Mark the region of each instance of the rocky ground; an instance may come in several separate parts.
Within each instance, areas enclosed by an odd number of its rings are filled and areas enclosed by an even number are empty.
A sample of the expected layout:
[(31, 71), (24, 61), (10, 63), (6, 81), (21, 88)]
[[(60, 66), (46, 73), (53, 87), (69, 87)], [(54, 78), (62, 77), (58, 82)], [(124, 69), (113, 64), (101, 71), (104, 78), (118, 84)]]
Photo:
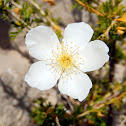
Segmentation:
[[(24, 43), (24, 31), (20, 34), (19, 34), (15, 40), (15, 41), (11, 42), (9, 38), (9, 33), (7, 33), (11, 30), (12, 31), (15, 29), (11, 29), (9, 23), (0, 18), (0, 126), (30, 126), (35, 125), (31, 119), (29, 115), (30, 113), (30, 108), (32, 104), (32, 100), (38, 97), (46, 97), (52, 104), (56, 104), (59, 99), (59, 95), (56, 90), (55, 88), (45, 91), (40, 91), (36, 89), (29, 87), (24, 81), (24, 76), (28, 70), (28, 69), (30, 65), (30, 61), (18, 51), (12, 48), (11, 44), (16, 44), (23, 52), (27, 52), (27, 50)], [(89, 13), (84, 10), (82, 11), (74, 11), (76, 10), (71, 11), (71, 7), (72, 3), (75, 0), (69, 0), (65, 1), (55, 0), (56, 4), (56, 6), (54, 6), (50, 7), (54, 17), (61, 17), (62, 25), (62, 26), (66, 26), (68, 24), (72, 22), (79, 21), (83, 20), (84, 21), (92, 23), (96, 22), (96, 18), (94, 14), (93, 16), (94, 16), (93, 20), (89, 18), (87, 18), (89, 14)], [(118, 65), (117, 64), (117, 68), (116, 72), (119, 79), (121, 81), (122, 74), (124, 74), (126, 70), (125, 71), (125, 66), (124, 68), (122, 64)], [(119, 126), (120, 122), (116, 122), (117, 125), (113, 125), (115, 126)], [(49, 7), (46, 3), (45, 7)], [(119, 116), (115, 117), (119, 119)]]

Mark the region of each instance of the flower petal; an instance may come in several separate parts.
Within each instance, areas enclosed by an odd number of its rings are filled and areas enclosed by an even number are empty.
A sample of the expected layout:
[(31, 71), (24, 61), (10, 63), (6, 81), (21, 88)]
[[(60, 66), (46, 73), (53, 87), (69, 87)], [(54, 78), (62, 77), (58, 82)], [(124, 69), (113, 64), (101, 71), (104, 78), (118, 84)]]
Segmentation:
[(89, 43), (88, 44), (84, 49), (81, 48), (80, 52), (80, 56), (83, 58), (84, 62), (80, 65), (80, 69), (84, 72), (87, 72), (96, 70), (102, 67), (109, 59), (109, 54), (108, 56), (109, 49), (107, 45), (103, 42), (99, 40), (94, 40), (96, 41), (93, 41)]
[(26, 36), (26, 40), (25, 42), (31, 56), (33, 56), (33, 57), (38, 59), (39, 60), (44, 60), (48, 58), (49, 56), (49, 59), (51, 54), (52, 56), (52, 49), (57, 49), (57, 43), (59, 43), (58, 37), (56, 35), (53, 31), (53, 30), (46, 26), (38, 26), (34, 28), (29, 31)]
[(31, 66), (28, 72), (25, 77), (25, 81), (32, 87), (34, 87), (41, 90), (46, 90), (52, 88), (57, 83), (57, 79), (58, 80), (60, 75), (58, 73), (57, 76), (54, 75), (54, 71), (51, 71), (51, 66), (47, 65), (44, 61), (39, 61), (35, 63), (31, 65)]
[(92, 87), (92, 83), (90, 79), (87, 74), (81, 72), (80, 74), (73, 74), (71, 75), (71, 79), (68, 79), (67, 82), (63, 82), (65, 81), (62, 79), (60, 79), (58, 86), (59, 90), (64, 94), (65, 94), (71, 97), (80, 100), (78, 101), (83, 101), (87, 96), (89, 92), (91, 87)]
[(90, 27), (91, 26), (83, 22), (79, 22), (81, 23), (72, 23), (68, 25), (65, 29), (64, 34), (63, 42), (68, 42), (69, 45), (70, 42), (74, 42), (74, 44), (81, 47), (87, 45), (87, 44), (90, 40), (93, 34), (93, 29)]

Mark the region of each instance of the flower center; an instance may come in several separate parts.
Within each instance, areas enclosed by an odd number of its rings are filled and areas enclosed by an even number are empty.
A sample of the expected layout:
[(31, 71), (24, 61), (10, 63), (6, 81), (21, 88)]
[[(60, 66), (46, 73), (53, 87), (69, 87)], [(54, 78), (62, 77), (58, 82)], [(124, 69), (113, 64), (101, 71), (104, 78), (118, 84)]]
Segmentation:
[(52, 57), (48, 60), (50, 61), (48, 65), (52, 66), (51, 67), (52, 72), (56, 75), (55, 76), (59, 73), (61, 72), (62, 74), (62, 78), (66, 78), (66, 79), (72, 74), (78, 72), (78, 71), (77, 67), (78, 69), (80, 65), (84, 62), (83, 58), (80, 57), (79, 52), (79, 47), (72, 42), (71, 42), (68, 44), (67, 42), (63, 42), (60, 44), (61, 43), (57, 43), (57, 50), (54, 52), (52, 49)]
[(59, 58), (59, 60), (58, 58), (59, 63), (63, 69), (69, 68), (73, 66), (74, 62), (73, 57), (69, 54), (62, 54)]

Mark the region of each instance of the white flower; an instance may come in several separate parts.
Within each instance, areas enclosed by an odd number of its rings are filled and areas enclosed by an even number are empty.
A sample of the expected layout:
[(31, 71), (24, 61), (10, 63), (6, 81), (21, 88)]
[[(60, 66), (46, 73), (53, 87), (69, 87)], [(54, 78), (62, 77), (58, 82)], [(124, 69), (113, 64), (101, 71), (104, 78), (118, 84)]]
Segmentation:
[(37, 62), (32, 64), (28, 72), (25, 77), (25, 81), (32, 87), (38, 88), (38, 89), (42, 90), (46, 90), (51, 88), (56, 85), (58, 78), (59, 80), (58, 87), (61, 92), (81, 101), (85, 99), (87, 96), (92, 86), (92, 83), (87, 74), (83, 73), (86, 72), (93, 71), (98, 69), (102, 67), (109, 59), (109, 57), (108, 53), (109, 49), (105, 43), (99, 40), (97, 40), (89, 42), (93, 34), (93, 31), (91, 27), (87, 24), (83, 22), (79, 22), (81, 23), (75, 23), (69, 24), (66, 28), (64, 33), (64, 37), (62, 41), (62, 43), (60, 43), (56, 35), (49, 27), (45, 26), (39, 26), (32, 29), (27, 33), (26, 38), (26, 44), (29, 51), (30, 55), (39, 60), (41, 60)]

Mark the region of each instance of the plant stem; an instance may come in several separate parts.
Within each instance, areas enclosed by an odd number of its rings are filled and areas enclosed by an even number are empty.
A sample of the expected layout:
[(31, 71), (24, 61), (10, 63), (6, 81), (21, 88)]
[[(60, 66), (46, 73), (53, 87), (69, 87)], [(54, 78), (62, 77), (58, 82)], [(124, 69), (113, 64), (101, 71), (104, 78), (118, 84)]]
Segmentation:
[[(109, 72), (109, 82), (113, 83), (114, 81), (115, 66), (115, 65), (117, 62), (116, 58), (115, 60), (116, 50), (116, 41), (112, 39), (109, 39), (110, 43), (109, 41), (109, 46), (111, 49), (109, 53), (110, 57), (109, 64), (110, 67)], [(112, 119), (113, 121), (113, 108), (111, 104), (108, 106), (108, 108), (107, 121), (107, 125), (112, 126), (112, 121), (113, 123)]]
[(109, 36), (109, 34), (108, 36), (109, 32), (116, 22), (116, 19), (114, 19), (111, 23), (111, 24), (104, 33), (100, 35), (97, 39), (100, 39), (106, 37), (108, 40)]
[(76, 0), (77, 3), (84, 7), (86, 7), (86, 9), (90, 12), (92, 12), (100, 16), (104, 16), (102, 13), (96, 10), (90, 6), (84, 3), (79, 0)]
[(24, 25), (30, 30), (32, 27), (30, 26), (24, 21), (17, 16), (12, 10), (8, 10), (8, 11), (12, 17), (19, 21), (20, 22)]
[(43, 20), (45, 24), (46, 23), (49, 22), (53, 28), (58, 27), (61, 31), (60, 27), (55, 24), (49, 16), (46, 16), (45, 12), (41, 9), (37, 3), (32, 0), (26, 0), (30, 2), (29, 3), (33, 5), (40, 13), (40, 14), (46, 18), (46, 20)]
[[(21, 6), (13, 1), (10, 2), (17, 8), (22, 9), (22, 6)], [(31, 15), (35, 16), (34, 17), (38, 19), (43, 21), (44, 23), (44, 20), (40, 18), (40, 16), (36, 13)]]
[(77, 118), (83, 117), (84, 116), (90, 113), (95, 112), (99, 112), (100, 110), (98, 109), (100, 109), (106, 105), (109, 105), (119, 100), (125, 96), (126, 94), (126, 92), (124, 92), (117, 97), (115, 97), (109, 101), (108, 101), (105, 103), (100, 104), (97, 108), (94, 108), (90, 110), (84, 112), (78, 115)]
[(109, 81), (112, 82), (114, 81), (114, 75), (115, 69), (115, 65), (117, 62), (116, 58), (115, 60), (116, 50), (116, 42), (113, 40), (110, 41), (110, 46), (109, 47), (111, 48), (110, 53), (110, 58), (109, 63), (110, 67), (109, 74)]
[(20, 9), (22, 9), (22, 6), (13, 1), (10, 2), (16, 7)]

